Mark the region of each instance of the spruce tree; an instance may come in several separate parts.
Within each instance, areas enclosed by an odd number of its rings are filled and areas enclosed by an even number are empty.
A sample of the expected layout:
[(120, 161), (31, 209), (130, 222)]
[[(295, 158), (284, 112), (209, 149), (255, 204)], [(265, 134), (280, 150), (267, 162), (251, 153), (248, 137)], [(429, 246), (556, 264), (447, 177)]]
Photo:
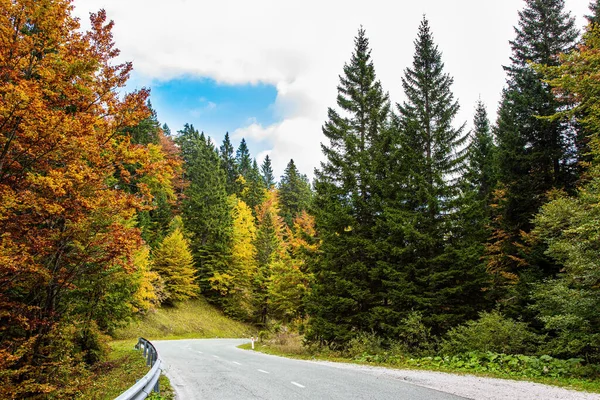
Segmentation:
[(159, 144), (159, 134), (161, 131), (161, 127), (157, 117), (157, 113), (152, 107), (150, 100), (147, 101), (147, 106), (150, 111), (150, 116), (141, 121), (136, 126), (123, 129), (130, 136), (132, 143), (146, 145), (150, 143), (155, 144)]
[(283, 222), (279, 214), (279, 201), (277, 191), (273, 189), (267, 192), (265, 200), (257, 209), (257, 232), (255, 244), (256, 249), (257, 273), (254, 280), (254, 295), (257, 313), (255, 317), (255, 321), (261, 324), (266, 323), (269, 313), (269, 292), (268, 288), (269, 282), (272, 276), (272, 266), (275, 261), (280, 261), (281, 257), (283, 242)]
[(225, 174), (221, 167), (218, 153), (208, 138), (201, 134), (191, 125), (186, 124), (176, 140), (181, 150), (181, 155), (185, 163), (184, 168), (185, 178), (189, 181), (182, 207), (182, 213), (186, 227), (191, 237), (191, 246), (198, 272), (200, 288), (204, 291), (210, 290), (208, 279), (218, 272), (222, 271), (227, 267), (230, 250), (230, 242), (232, 222), (227, 197), (225, 182)]
[(256, 160), (253, 160), (252, 166), (244, 180), (245, 184), (240, 196), (243, 201), (249, 206), (252, 211), (253, 215), (256, 215), (256, 207), (262, 203), (265, 197), (265, 193), (264, 182), (262, 177)]
[(521, 232), (529, 232), (532, 227), (532, 217), (546, 200), (546, 193), (552, 189), (563, 189), (570, 191), (574, 189), (578, 171), (577, 164), (580, 155), (573, 151), (577, 148), (575, 130), (568, 122), (555, 119), (539, 118), (553, 115), (566, 106), (556, 99), (548, 85), (541, 80), (541, 76), (531, 67), (530, 62), (545, 65), (557, 65), (558, 54), (572, 49), (578, 36), (573, 16), (564, 11), (564, 0), (526, 0), (525, 9), (519, 12), (520, 21), (515, 29), (516, 37), (510, 42), (512, 49), (511, 64), (505, 68), (508, 79), (499, 111), (496, 133), (498, 144), (498, 176), (500, 190), (496, 209), (494, 234), (491, 245), (489, 270), (497, 277), (509, 277), (513, 282), (518, 281), (524, 266), (530, 265), (528, 276), (535, 271), (538, 276), (546, 276), (557, 272), (557, 266), (545, 257), (543, 248), (531, 248), (525, 252)]
[(170, 137), (171, 135), (171, 130), (167, 124), (165, 122), (162, 127), (163, 132), (165, 135)]
[(293, 220), (301, 211), (309, 209), (312, 195), (310, 184), (307, 177), (299, 172), (292, 158), (287, 165), (283, 175), (280, 180), (279, 186), (280, 206), (280, 214), (289, 227), (293, 227)]
[(598, 24), (600, 20), (600, 0), (595, 0), (590, 3), (589, 8), (592, 13), (591, 14), (591, 15), (586, 16), (586, 20), (587, 19), (589, 24), (594, 25)]
[(374, 222), (378, 212), (372, 190), (376, 182), (376, 175), (372, 163), (388, 122), (389, 110), (389, 100), (376, 76), (365, 31), (361, 27), (355, 40), (355, 47), (350, 62), (345, 64), (338, 88), (337, 104), (341, 113), (332, 108), (328, 110), (328, 120), (322, 129), (329, 143), (321, 145), (326, 159), (316, 171), (316, 191), (315, 200), (316, 224), (322, 240), (321, 256), (313, 268), (315, 280), (308, 304), (308, 313), (311, 317), (306, 339), (332, 345), (345, 342), (361, 331), (379, 330), (383, 315), (374, 315), (375, 299), (379, 278), (376, 255), (379, 251), (373, 233)]
[(227, 132), (224, 137), (223, 144), (221, 145), (219, 153), (221, 161), (221, 169), (225, 172), (226, 180), (226, 190), (228, 195), (239, 193), (238, 183), (237, 181), (239, 173), (234, 153), (234, 148), (230, 140), (229, 133)]
[(407, 101), (398, 106), (399, 116), (395, 125), (399, 136), (398, 161), (393, 167), (399, 183), (396, 201), (388, 207), (388, 223), (397, 225), (389, 228), (401, 232), (389, 238), (393, 245), (392, 254), (397, 254), (395, 276), (390, 273), (387, 281), (390, 307), (403, 318), (410, 309), (423, 312), (425, 323), (433, 328), (434, 332), (442, 332), (465, 319), (476, 315), (481, 272), (468, 232), (469, 220), (463, 220), (464, 213), (471, 206), (462, 195), (461, 175), (466, 165), (465, 147), (468, 136), (464, 130), (464, 124), (458, 127), (453, 126), (460, 107), (451, 90), (453, 79), (445, 72), (441, 53), (434, 42), (428, 21), (424, 18), (419, 28), (412, 68), (406, 68), (402, 82)]
[(270, 155), (266, 155), (264, 160), (261, 166), (261, 174), (264, 181), (265, 187), (268, 190), (272, 189), (275, 185), (275, 180), (273, 172), (271, 160), (269, 156)]
[(239, 174), (243, 176), (246, 180), (247, 179), (252, 168), (252, 161), (248, 147), (244, 138), (243, 137), (236, 152), (236, 164)]
[(497, 174), (496, 169), (497, 167), (495, 158), (496, 150), (486, 108), (481, 99), (477, 104), (473, 122), (474, 126), (472, 137), (472, 141), (469, 147), (467, 159), (468, 161), (467, 178), (473, 186), (477, 192), (478, 200), (483, 202), (487, 207), (491, 202), (492, 193), (496, 185)]

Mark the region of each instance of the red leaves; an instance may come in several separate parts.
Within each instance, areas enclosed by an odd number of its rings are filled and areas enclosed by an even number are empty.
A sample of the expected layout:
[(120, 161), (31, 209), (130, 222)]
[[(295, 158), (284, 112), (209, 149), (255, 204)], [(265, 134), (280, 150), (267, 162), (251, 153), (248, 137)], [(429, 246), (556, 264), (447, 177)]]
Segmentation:
[[(0, 227), (0, 331), (3, 339), (0, 345), (0, 354), (4, 360), (13, 360), (17, 351), (26, 353), (47, 345), (55, 326), (71, 323), (71, 319), (81, 319), (83, 326), (94, 321), (92, 297), (103, 298), (102, 290), (110, 290), (96, 284), (111, 279), (113, 271), (121, 277), (131, 275), (136, 269), (132, 258), (142, 242), (133, 217), (151, 198), (148, 182), (168, 180), (178, 163), (160, 156), (160, 150), (133, 144), (123, 130), (150, 115), (146, 103), (149, 93), (144, 89), (119, 98), (118, 89), (124, 87), (132, 69), (131, 63), (114, 64), (114, 59), (120, 53), (114, 46), (111, 30), (114, 23), (107, 21), (103, 10), (91, 16), (92, 30), (84, 35), (77, 31), (79, 23), (69, 15), (71, 4), (66, 0), (0, 0)], [(25, 368), (13, 376), (21, 381), (45, 369), (0, 362), (0, 371), (6, 368)], [(137, 194), (127, 185), (134, 180), (140, 182)], [(51, 390), (53, 377), (46, 377), (49, 384), (34, 390)], [(25, 346), (25, 338), (35, 338), (33, 346)]]

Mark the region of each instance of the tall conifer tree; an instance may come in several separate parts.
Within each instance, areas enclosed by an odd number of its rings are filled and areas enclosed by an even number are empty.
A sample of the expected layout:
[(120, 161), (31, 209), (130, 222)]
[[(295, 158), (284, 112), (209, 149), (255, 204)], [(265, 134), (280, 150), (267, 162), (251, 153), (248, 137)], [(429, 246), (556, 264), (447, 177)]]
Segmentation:
[(473, 122), (474, 127), (472, 135), (472, 141), (469, 148), (467, 157), (468, 161), (467, 178), (477, 191), (478, 199), (488, 205), (491, 201), (492, 192), (495, 188), (497, 176), (496, 168), (497, 168), (495, 157), (496, 151), (496, 147), (494, 143), (486, 108), (482, 101), (478, 101)]
[(244, 182), (243, 188), (240, 197), (248, 206), (252, 210), (252, 214), (256, 216), (256, 207), (260, 205), (265, 198), (265, 193), (264, 182), (262, 177), (256, 160), (253, 160), (252, 166), (247, 175), (243, 180)]
[(311, 200), (312, 194), (308, 178), (300, 173), (292, 159), (287, 165), (283, 175), (280, 180), (279, 186), (280, 206), (280, 214), (289, 227), (293, 227), (293, 220), (300, 212), (309, 208)]
[(400, 234), (392, 236), (390, 240), (395, 241), (392, 253), (401, 255), (395, 262), (398, 269), (396, 278), (392, 275), (388, 279), (390, 298), (393, 310), (401, 315), (411, 309), (423, 311), (425, 322), (438, 332), (443, 331), (466, 318), (476, 316), (478, 285), (482, 270), (470, 263), (479, 261), (474, 257), (472, 241), (468, 241), (467, 224), (461, 217), (470, 206), (462, 193), (461, 176), (466, 165), (465, 147), (468, 136), (464, 130), (464, 124), (458, 127), (453, 126), (460, 107), (451, 90), (453, 79), (445, 72), (441, 54), (434, 42), (428, 21), (424, 18), (420, 26), (415, 45), (415, 54), (412, 67), (406, 69), (402, 82), (407, 101), (398, 106), (399, 115), (396, 125), (399, 137), (398, 156), (399, 164), (395, 164), (399, 184), (396, 203), (392, 205), (390, 223), (401, 227)]
[(345, 64), (338, 88), (337, 104), (342, 113), (330, 108), (328, 112), (328, 120), (322, 129), (329, 143), (321, 145), (326, 159), (316, 173), (316, 223), (322, 239), (321, 257), (314, 267), (315, 281), (308, 307), (311, 318), (307, 339), (324, 343), (344, 343), (359, 331), (379, 329), (377, 317), (373, 315), (374, 299), (378, 278), (376, 258), (373, 253), (378, 252), (372, 233), (377, 211), (374, 206), (373, 189), (376, 180), (372, 165), (372, 160), (388, 122), (389, 110), (389, 100), (376, 76), (365, 31), (361, 27), (355, 40), (355, 47), (350, 62)]
[(238, 173), (247, 179), (252, 169), (252, 161), (248, 147), (244, 138), (243, 137), (236, 152), (236, 162)]
[(532, 227), (532, 217), (544, 202), (548, 191), (555, 188), (573, 191), (577, 176), (577, 161), (581, 155), (576, 153), (576, 130), (564, 121), (538, 118), (553, 115), (565, 105), (557, 101), (548, 85), (542, 82), (540, 74), (531, 67), (530, 62), (545, 65), (557, 65), (558, 54), (572, 49), (578, 36), (573, 16), (564, 11), (564, 0), (526, 0), (525, 8), (519, 12), (520, 21), (515, 29), (516, 37), (510, 42), (512, 49), (511, 64), (505, 68), (508, 79), (499, 111), (496, 133), (498, 144), (498, 174), (501, 191), (497, 200), (494, 234), (488, 251), (489, 261), (488, 270), (502, 281), (505, 277), (514, 282), (518, 281), (524, 266), (529, 265), (533, 267), (530, 271), (542, 277), (557, 272), (557, 266), (546, 259), (541, 248), (524, 250), (521, 232), (529, 232)]
[(274, 262), (280, 260), (283, 246), (283, 222), (279, 215), (279, 202), (277, 190), (273, 189), (267, 192), (265, 200), (257, 209), (257, 234), (255, 244), (257, 251), (257, 273), (254, 279), (254, 295), (257, 313), (255, 317), (255, 321), (261, 324), (266, 323), (268, 315), (270, 314), (268, 298), (268, 287), (269, 281), (272, 275), (272, 266)]
[(167, 124), (165, 122), (162, 126), (162, 129), (165, 135), (170, 137), (171, 135), (171, 130)]
[(201, 134), (191, 125), (186, 124), (176, 140), (181, 150), (181, 155), (185, 162), (184, 172), (189, 184), (186, 190), (182, 209), (182, 213), (186, 228), (191, 236), (191, 246), (199, 276), (199, 284), (202, 290), (207, 291), (210, 287), (207, 280), (217, 272), (223, 271), (227, 267), (230, 250), (230, 242), (232, 223), (225, 185), (225, 174), (221, 167), (218, 153), (208, 138)]
[(234, 148), (230, 140), (228, 131), (225, 136), (219, 152), (221, 163), (221, 168), (225, 173), (227, 194), (229, 195), (238, 193), (238, 186), (237, 179), (239, 174), (234, 153)]
[(268, 190), (272, 189), (275, 185), (275, 180), (272, 167), (272, 163), (269, 155), (266, 155), (264, 160), (261, 166), (261, 174), (263, 178), (266, 189)]
[(598, 24), (599, 21), (600, 23), (600, 0), (594, 0), (590, 3), (589, 8), (592, 13), (586, 17), (589, 23), (594, 25)]

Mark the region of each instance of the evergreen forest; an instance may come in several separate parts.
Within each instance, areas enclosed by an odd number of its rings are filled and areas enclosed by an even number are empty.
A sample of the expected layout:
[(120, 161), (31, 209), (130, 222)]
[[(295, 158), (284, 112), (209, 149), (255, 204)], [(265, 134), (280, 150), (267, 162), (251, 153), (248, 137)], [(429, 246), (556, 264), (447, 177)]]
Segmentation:
[[(203, 298), (237, 320), (247, 322), (266, 332), (283, 327), (301, 333), (305, 346), (341, 350), (368, 340), (412, 357), (488, 352), (572, 360), (595, 377), (600, 376), (600, 59), (600, 0), (591, 2), (586, 27), (579, 27), (562, 0), (524, 0), (510, 45), (512, 52), (504, 67), (506, 82), (499, 105), (459, 104), (453, 93), (453, 78), (445, 70), (443, 51), (436, 43), (435, 29), (424, 16), (414, 37), (414, 60), (402, 72), (403, 102), (393, 104), (377, 74), (367, 32), (361, 27), (354, 38), (354, 50), (340, 70), (337, 98), (323, 122), (322, 162), (311, 175), (299, 170), (292, 158), (281, 177), (275, 176), (270, 156), (256, 160), (243, 137), (236, 147), (227, 132), (219, 145), (191, 123), (173, 130), (159, 120), (148, 89), (122, 93), (134, 67), (128, 62), (120, 63), (106, 12), (92, 13), (90, 31), (81, 32), (69, 0), (0, 0), (0, 398), (43, 398), (50, 393), (69, 399), (81, 389), (70, 378), (77, 376), (81, 385), (105, 358), (107, 340), (118, 329), (160, 307), (174, 307), (188, 299)], [(471, 121), (458, 120), (460, 107), (473, 110)]]

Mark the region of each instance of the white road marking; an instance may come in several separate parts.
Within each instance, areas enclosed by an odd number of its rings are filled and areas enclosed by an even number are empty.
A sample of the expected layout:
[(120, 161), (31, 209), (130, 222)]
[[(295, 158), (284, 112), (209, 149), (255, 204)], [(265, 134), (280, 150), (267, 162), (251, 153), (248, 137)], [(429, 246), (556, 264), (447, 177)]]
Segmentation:
[(296, 386), (301, 388), (305, 388), (306, 387), (296, 382), (292, 381), (291, 383)]
[(203, 354), (203, 352), (201, 351), (197, 351), (198, 353)]
[(232, 362), (237, 365), (243, 365), (241, 363), (234, 361)]
[(269, 374), (269, 372), (261, 369), (258, 369), (258, 371), (266, 374)]
[(212, 355), (214, 356), (213, 357), (218, 358), (220, 357), (216, 355)]

